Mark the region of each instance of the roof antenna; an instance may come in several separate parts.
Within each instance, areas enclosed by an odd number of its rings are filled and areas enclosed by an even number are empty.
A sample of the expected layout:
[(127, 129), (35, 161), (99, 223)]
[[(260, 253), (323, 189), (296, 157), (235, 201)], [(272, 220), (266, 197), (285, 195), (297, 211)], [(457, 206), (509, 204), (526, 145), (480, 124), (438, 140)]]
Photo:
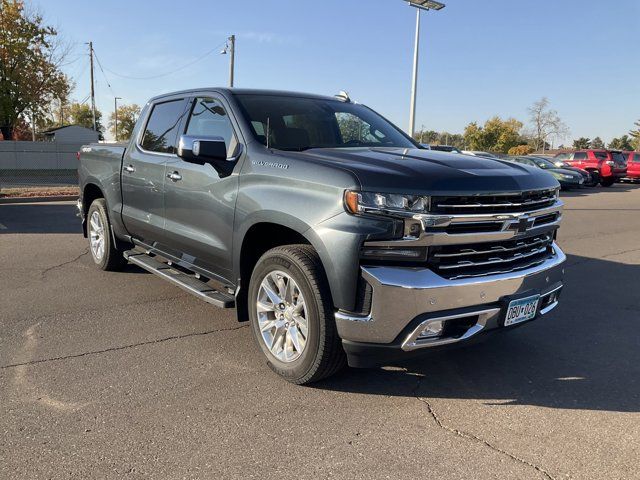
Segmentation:
[(270, 127), (270, 117), (267, 117), (266, 134), (266, 148), (269, 149), (269, 145)]
[(341, 90), (335, 97), (344, 102), (349, 103), (351, 102), (351, 100), (348, 93), (346, 91), (342, 90)]

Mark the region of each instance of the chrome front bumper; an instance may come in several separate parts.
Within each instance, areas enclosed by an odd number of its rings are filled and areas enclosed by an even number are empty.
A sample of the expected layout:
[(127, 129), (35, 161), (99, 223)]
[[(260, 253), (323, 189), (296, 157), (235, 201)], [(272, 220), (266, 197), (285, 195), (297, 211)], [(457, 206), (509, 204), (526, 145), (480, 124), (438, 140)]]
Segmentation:
[[(550, 296), (562, 288), (564, 270), (562, 266), (567, 257), (554, 242), (552, 256), (540, 265), (519, 271), (473, 278), (448, 280), (426, 268), (388, 267), (361, 267), (363, 278), (374, 288), (370, 315), (362, 316), (339, 311), (335, 315), (338, 331), (342, 339), (351, 342), (378, 344), (400, 343), (403, 351), (460, 342), (487, 330), (497, 327), (503, 311), (502, 303), (506, 297), (528, 293), (540, 294), (542, 298), (542, 308), (539, 313), (544, 314), (556, 306), (555, 296)], [(417, 336), (424, 328), (424, 324), (436, 320), (447, 320), (477, 315), (477, 322), (465, 334), (454, 338), (440, 338), (417, 342)], [(553, 301), (545, 305), (545, 299)]]

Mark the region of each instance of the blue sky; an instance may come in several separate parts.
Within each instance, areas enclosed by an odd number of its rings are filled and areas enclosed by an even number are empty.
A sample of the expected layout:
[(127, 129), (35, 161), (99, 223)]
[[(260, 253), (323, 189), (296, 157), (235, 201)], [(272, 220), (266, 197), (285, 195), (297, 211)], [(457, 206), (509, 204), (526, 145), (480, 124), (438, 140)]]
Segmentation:
[[(357, 101), (369, 105), (406, 130), (408, 122), (415, 12), (401, 0), (288, 0), (132, 1), (112, 0), (100, 3), (76, 0), (34, 0), (34, 4), (74, 48), (66, 71), (78, 83), (73, 97), (82, 101), (90, 91), (85, 42), (91, 39), (104, 68), (123, 75), (142, 77), (176, 72), (160, 78), (145, 80), (124, 79), (106, 71), (110, 89), (101, 71), (96, 67), (98, 107), (107, 115), (113, 108), (114, 93), (126, 102), (143, 104), (151, 96), (175, 89), (227, 85), (228, 57), (215, 52), (186, 69), (174, 70), (224, 43), (228, 34), (237, 34), (236, 83), (238, 87), (276, 88), (332, 94), (344, 89)], [(560, 0), (541, 2), (518, 0), (449, 0), (444, 11), (423, 13), (416, 127), (461, 132), (470, 121), (482, 122), (495, 114), (527, 121), (527, 107), (545, 95), (571, 129), (571, 138), (600, 136), (606, 141), (627, 132), (640, 115), (640, 0)]]

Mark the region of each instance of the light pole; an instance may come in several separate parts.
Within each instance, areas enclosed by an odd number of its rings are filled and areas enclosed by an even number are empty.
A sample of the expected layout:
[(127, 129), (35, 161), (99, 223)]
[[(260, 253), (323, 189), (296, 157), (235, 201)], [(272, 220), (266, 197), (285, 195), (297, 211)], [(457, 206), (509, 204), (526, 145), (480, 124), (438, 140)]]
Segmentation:
[(118, 140), (118, 110), (117, 101), (123, 98), (115, 96), (117, 97), (114, 97), (114, 120), (115, 138), (116, 143)]
[(233, 88), (234, 84), (234, 80), (235, 48), (235, 35), (232, 35), (228, 38), (228, 42), (220, 53), (224, 55), (225, 54), (229, 53), (230, 57), (229, 84), (229, 87)]
[(440, 10), (444, 8), (445, 4), (432, 0), (408, 0), (409, 5), (416, 8), (416, 24), (414, 46), (413, 71), (412, 80), (411, 98), (409, 122), (409, 135), (413, 137), (415, 130), (415, 114), (417, 87), (418, 60), (419, 56), (420, 19), (421, 10)]

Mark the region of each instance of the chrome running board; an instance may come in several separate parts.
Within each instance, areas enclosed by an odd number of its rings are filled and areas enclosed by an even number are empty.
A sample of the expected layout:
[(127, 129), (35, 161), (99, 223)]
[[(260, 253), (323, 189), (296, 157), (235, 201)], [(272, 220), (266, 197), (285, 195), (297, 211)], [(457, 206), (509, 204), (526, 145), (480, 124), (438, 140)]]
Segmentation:
[(143, 251), (135, 250), (124, 251), (125, 258), (131, 263), (170, 282), (191, 294), (209, 303), (221, 308), (234, 308), (235, 304), (235, 300), (233, 296), (219, 291), (214, 288), (208, 283), (199, 278), (194, 274), (189, 274), (175, 268), (168, 262), (163, 262), (161, 258), (149, 255)]

